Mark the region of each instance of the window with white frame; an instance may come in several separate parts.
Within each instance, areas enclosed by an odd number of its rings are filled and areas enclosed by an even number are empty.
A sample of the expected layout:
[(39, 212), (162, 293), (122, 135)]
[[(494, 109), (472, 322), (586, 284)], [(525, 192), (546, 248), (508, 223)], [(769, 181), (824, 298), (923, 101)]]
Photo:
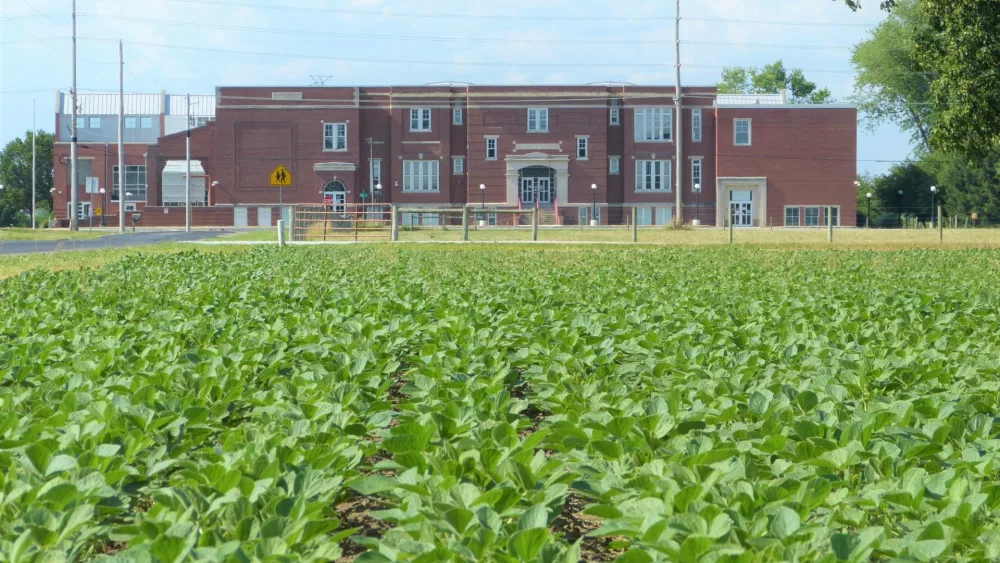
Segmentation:
[(453, 157), (453, 174), (458, 175), (464, 174), (464, 157)]
[(668, 107), (644, 107), (646, 108), (635, 108), (635, 140), (640, 142), (645, 141), (672, 141), (672, 109)]
[[(839, 206), (833, 206), (829, 209), (832, 215), (832, 223), (835, 226), (840, 226), (839, 221)], [(828, 225), (832, 224), (828, 220), (827, 207), (822, 207), (821, 211), (823, 219), (823, 225)]]
[(90, 116), (88, 122), (88, 128), (95, 129), (99, 129), (101, 126), (101, 118), (98, 116)]
[(412, 108), (410, 111), (410, 131), (420, 131), (422, 132), (431, 131), (431, 109), (427, 108)]
[(614, 175), (620, 175), (620, 156), (609, 156), (609, 174)]
[(737, 146), (751, 146), (751, 119), (734, 119), (734, 144)]
[(805, 227), (815, 227), (819, 226), (819, 220), (820, 212), (819, 207), (805, 207)]
[(124, 125), (125, 129), (137, 129), (137, 118), (134, 116), (126, 116), (124, 119)]
[(547, 132), (548, 130), (549, 119), (548, 108), (531, 108), (526, 111), (528, 111), (528, 126), (527, 130), (530, 132)]
[(214, 121), (214, 118), (202, 116), (198, 117), (193, 116), (189, 118), (189, 127), (193, 128), (200, 127), (204, 126), (211, 121)]
[(324, 140), (323, 151), (347, 151), (347, 123), (324, 123)]
[(692, 168), (691, 166), (692, 174), (692, 189), (694, 189), (696, 185), (702, 185), (702, 159), (692, 159)]
[(404, 161), (403, 172), (404, 177), (403, 192), (435, 192), (440, 191), (439, 182), (439, 162), (429, 160), (425, 161), (421, 160), (415, 161)]
[(577, 153), (578, 159), (583, 160), (589, 159), (589, 137), (577, 137)]
[(463, 122), (463, 108), (453, 108), (453, 125), (461, 125)]
[(125, 209), (123, 209), (127, 212), (132, 212), (137, 211), (137, 204), (135, 203), (130, 203), (126, 202), (125, 205)]
[(800, 207), (786, 207), (785, 211), (784, 226), (800, 226)]
[(374, 192), (375, 186), (381, 184), (381, 159), (373, 159), (372, 164), (372, 178), (371, 187)]
[[(91, 206), (90, 202), (78, 202), (77, 215), (77, 219), (85, 219), (90, 217), (91, 210)], [(67, 202), (67, 212), (70, 213), (72, 209), (71, 203)]]
[(588, 220), (589, 208), (587, 207), (579, 207), (578, 210), (578, 219), (577, 217), (578, 224), (583, 225), (587, 224)]
[(498, 160), (498, 138), (494, 137), (487, 137), (486, 140), (486, 160)]
[[(147, 186), (146, 173), (147, 169), (145, 165), (125, 165), (125, 202), (146, 202), (146, 197)], [(112, 201), (116, 202), (119, 201), (119, 166), (113, 165), (113, 178)]]
[(694, 109), (692, 112), (692, 142), (702, 142), (702, 109)]
[(638, 225), (653, 225), (653, 208), (646, 206), (642, 206), (637, 208), (637, 221), (636, 221)]
[(84, 117), (77, 117), (76, 123), (76, 127), (79, 129), (86, 128), (86, 118)]
[[(90, 158), (79, 158), (77, 164), (77, 181), (78, 187), (84, 187), (86, 184), (86, 178), (92, 176), (93, 176), (93, 160)], [(71, 186), (71, 162), (67, 160), (66, 165), (67, 174), (66, 172), (67, 186)]]
[(140, 128), (145, 129), (152, 129), (152, 117), (148, 116), (143, 116), (145, 117), (140, 117)]
[(610, 109), (609, 124), (612, 125), (620, 125), (620, 108), (615, 107)]
[(671, 191), (671, 166), (672, 162), (668, 160), (636, 160), (636, 178), (635, 189), (639, 192), (667, 192)]

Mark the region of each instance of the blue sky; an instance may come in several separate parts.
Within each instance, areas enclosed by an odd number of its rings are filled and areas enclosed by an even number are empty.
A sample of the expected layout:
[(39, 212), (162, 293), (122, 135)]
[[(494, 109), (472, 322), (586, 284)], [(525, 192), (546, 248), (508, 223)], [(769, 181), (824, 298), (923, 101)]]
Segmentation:
[[(311, 75), (329, 76), (330, 85), (419, 84), (438, 81), (458, 81), (482, 84), (572, 84), (613, 80), (645, 84), (674, 84), (674, 2), (670, 0), (433, 0), (78, 0), (78, 84), (80, 91), (117, 91), (117, 39), (125, 40), (125, 90), (134, 92), (213, 93), (216, 85), (309, 85)], [(682, 0), (682, 82), (687, 85), (715, 85), (724, 66), (760, 66), (781, 58), (789, 68), (802, 68), (808, 78), (831, 89), (836, 99), (846, 101), (853, 87), (849, 48), (867, 37), (873, 25), (885, 17), (870, 0), (866, 9), (853, 13), (839, 0)], [(5, 143), (31, 128), (31, 99), (36, 98), (38, 127), (52, 131), (56, 89), (70, 87), (70, 0), (0, 0), (0, 142)], [(910, 139), (890, 124), (871, 132), (859, 127), (859, 171), (883, 172), (896, 160), (905, 159), (911, 152)]]

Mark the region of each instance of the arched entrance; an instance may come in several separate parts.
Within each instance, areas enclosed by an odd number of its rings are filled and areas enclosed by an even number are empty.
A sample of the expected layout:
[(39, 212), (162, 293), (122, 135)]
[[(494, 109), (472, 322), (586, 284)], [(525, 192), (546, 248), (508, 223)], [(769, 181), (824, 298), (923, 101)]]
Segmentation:
[(343, 213), (346, 211), (346, 187), (340, 180), (332, 180), (326, 184), (323, 190), (324, 202), (329, 198), (332, 204), (334, 212)]
[(556, 198), (556, 171), (551, 167), (537, 165), (521, 168), (518, 172), (518, 192), (520, 200), (523, 204), (549, 205), (554, 203)]

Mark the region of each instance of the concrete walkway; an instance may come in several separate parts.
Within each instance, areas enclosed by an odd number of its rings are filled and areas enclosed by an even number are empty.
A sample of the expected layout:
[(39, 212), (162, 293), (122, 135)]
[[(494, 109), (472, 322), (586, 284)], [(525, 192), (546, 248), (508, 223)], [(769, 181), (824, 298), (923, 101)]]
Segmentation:
[(115, 234), (89, 239), (59, 240), (14, 240), (6, 241), (0, 240), (0, 255), (60, 252), (82, 250), (97, 250), (111, 248), (119, 248), (150, 245), (174, 242), (192, 242), (232, 234), (234, 230), (193, 231), (189, 233), (182, 231), (162, 231)]

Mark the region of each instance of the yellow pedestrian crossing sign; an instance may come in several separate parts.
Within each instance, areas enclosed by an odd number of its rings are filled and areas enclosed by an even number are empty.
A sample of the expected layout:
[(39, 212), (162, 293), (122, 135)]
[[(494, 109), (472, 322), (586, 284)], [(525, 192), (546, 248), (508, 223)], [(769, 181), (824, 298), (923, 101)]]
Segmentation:
[(284, 166), (280, 165), (272, 171), (270, 175), (270, 185), (275, 186), (290, 186), (292, 183), (292, 175)]

